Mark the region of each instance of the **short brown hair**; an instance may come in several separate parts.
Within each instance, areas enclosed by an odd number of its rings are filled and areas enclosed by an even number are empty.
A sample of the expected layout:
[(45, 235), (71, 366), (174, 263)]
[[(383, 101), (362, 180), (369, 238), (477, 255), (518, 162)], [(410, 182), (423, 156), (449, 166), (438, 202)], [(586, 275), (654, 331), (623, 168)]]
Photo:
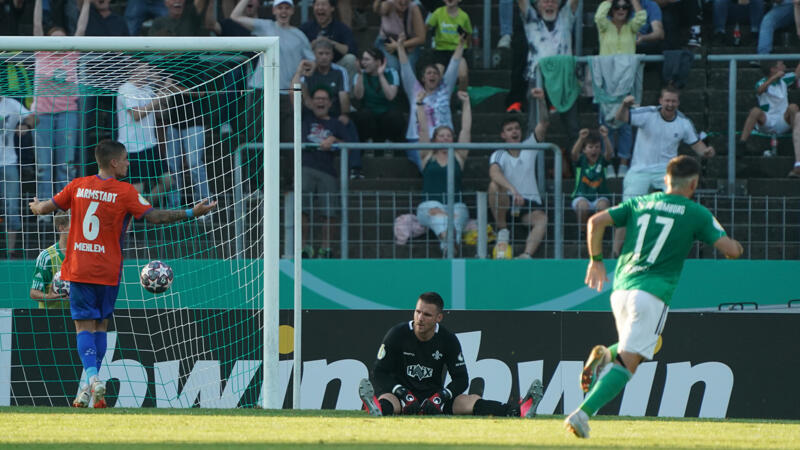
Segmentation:
[(430, 291), (432, 292), (425, 292), (419, 295), (419, 300), (428, 304), (432, 304), (437, 306), (440, 312), (444, 310), (444, 303), (442, 297), (438, 293)]
[(667, 173), (671, 178), (673, 186), (678, 186), (684, 184), (687, 180), (700, 175), (701, 169), (700, 163), (693, 157), (686, 155), (681, 155), (671, 159), (667, 166)]
[(105, 139), (100, 141), (95, 149), (95, 157), (99, 167), (104, 170), (109, 167), (111, 160), (118, 157), (126, 152), (125, 146), (120, 142), (109, 139)]
[(70, 215), (68, 211), (57, 211), (54, 216), (54, 225), (57, 231), (60, 231), (60, 228), (65, 228), (69, 227), (70, 221)]
[(600, 144), (601, 142), (601, 137), (600, 133), (596, 130), (591, 130), (588, 135), (584, 141), (584, 148), (588, 145)]
[(661, 89), (661, 96), (666, 93), (671, 93), (680, 96), (680, 89), (670, 82)]

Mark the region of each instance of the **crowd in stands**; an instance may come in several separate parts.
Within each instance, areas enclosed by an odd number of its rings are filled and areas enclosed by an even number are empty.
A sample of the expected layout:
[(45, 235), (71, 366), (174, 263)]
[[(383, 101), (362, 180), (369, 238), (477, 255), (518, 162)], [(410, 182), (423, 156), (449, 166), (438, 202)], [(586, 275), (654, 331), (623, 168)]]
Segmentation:
[[(473, 98), (468, 95), (478, 17), (470, 17), (457, 0), (432, 1), (392, 0), (314, 0), (306, 23), (300, 23), (294, 0), (126, 0), (0, 0), (0, 33), (44, 36), (276, 36), (280, 38), (280, 136), (283, 143), (293, 140), (291, 86), (297, 82), (303, 87), (302, 140), (320, 146), (303, 157), (303, 191), (311, 195), (338, 192), (337, 166), (334, 162), (337, 142), (418, 142), (418, 149), (405, 152), (423, 179), (424, 201), (417, 206), (417, 219), (440, 239), (443, 253), (447, 236), (446, 189), (447, 151), (425, 149), (426, 142), (471, 142)], [(680, 89), (686, 85), (691, 49), (702, 47), (704, 35), (716, 46), (752, 45), (761, 54), (772, 52), (774, 35), (789, 26), (800, 37), (800, 2), (752, 0), (602, 0), (593, 13), (599, 48), (584, 77), (595, 97), (597, 129), (580, 129), (577, 100), (581, 88), (576, 77), (574, 30), (580, 12), (578, 0), (499, 0), (498, 33), (482, 35), (511, 56), (511, 87), (496, 135), (505, 143), (545, 142), (551, 118), (559, 118), (566, 132), (565, 154), (574, 166), (575, 187), (571, 202), (580, 222), (592, 211), (611, 207), (605, 178), (623, 178), (623, 199), (663, 187), (664, 166), (682, 141), (706, 159), (716, 153), (702, 141), (693, 123), (679, 111)], [(127, 144), (131, 162), (130, 179), (155, 202), (162, 201), (173, 207), (215, 195), (209, 187), (204, 151), (211, 128), (216, 135), (236, 133), (241, 119), (223, 118), (212, 123), (207, 117), (192, 114), (188, 106), (196, 95), (142, 63), (119, 83), (115, 130)], [(20, 101), (26, 96), (4, 91), (0, 99), (3, 139), (0, 143), (0, 187), (4, 201), (6, 248), (13, 252), (20, 225), (19, 184), (19, 136), (33, 134), (38, 198), (49, 198), (77, 174), (69, 172), (77, 159), (81, 113), (76, 88), (78, 53), (36, 53), (33, 81), (36, 101), (27, 109)], [(528, 235), (518, 258), (535, 256), (549, 222), (535, 166), (542, 153), (534, 150), (499, 149), (491, 155), (487, 177), (490, 209), (500, 236), (508, 236), (509, 220), (526, 226)], [(764, 76), (753, 90), (759, 105), (751, 110), (740, 139), (743, 147), (753, 130), (766, 134), (793, 134), (796, 161), (788, 176), (800, 178), (800, 117), (797, 106), (788, 102), (788, 89), (797, 84), (798, 69), (789, 73), (782, 61), (763, 62)], [(657, 106), (641, 107), (642, 69), (636, 55), (665, 54), (663, 86)], [(306, 212), (319, 214), (326, 225), (319, 248), (304, 246), (305, 256), (331, 257), (331, 234), (340, 213), (333, 195)], [(248, 112), (258, 111), (263, 83), (260, 63), (246, 77)], [(458, 243), (471, 208), (458, 197), (453, 219)], [(349, 151), (349, 178), (364, 178), (364, 166), (360, 151)], [(468, 151), (457, 150), (455, 171), (457, 194)], [(374, 46), (358, 49), (356, 33), (369, 33), (369, 22), (379, 25), (366, 40)], [(234, 111), (238, 97), (223, 95), (224, 111)], [(191, 179), (191, 190), (184, 187), (184, 170)], [(163, 135), (154, 131), (157, 123), (164, 127)]]

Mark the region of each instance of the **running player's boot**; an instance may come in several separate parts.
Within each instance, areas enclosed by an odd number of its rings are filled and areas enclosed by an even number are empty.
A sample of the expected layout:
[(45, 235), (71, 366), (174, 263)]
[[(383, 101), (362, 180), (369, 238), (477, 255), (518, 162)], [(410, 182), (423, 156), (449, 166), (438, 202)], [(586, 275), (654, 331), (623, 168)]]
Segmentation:
[(565, 428), (579, 438), (589, 438), (590, 429), (588, 421), (588, 416), (584, 411), (579, 408), (568, 416), (565, 420)]
[(598, 375), (607, 364), (611, 362), (611, 353), (608, 348), (602, 345), (596, 345), (592, 350), (586, 362), (581, 374), (581, 378), (580, 382), (583, 392), (589, 392), (597, 381)]
[(538, 379), (534, 379), (525, 395), (520, 402), (520, 416), (526, 418), (532, 418), (536, 416), (536, 410), (543, 396), (543, 387), (542, 382)]
[(373, 416), (382, 416), (382, 413), (379, 402), (374, 393), (374, 389), (371, 383), (368, 379), (365, 378), (360, 381), (358, 390), (359, 396), (363, 403), (363, 409), (369, 414)]
[(104, 396), (106, 391), (106, 387), (104, 382), (97, 380), (92, 383), (91, 390), (91, 395), (93, 402), (93, 408), (106, 408), (107, 406)]
[(72, 401), (72, 406), (78, 408), (87, 408), (89, 404), (90, 400), (90, 387), (87, 385), (82, 385), (79, 390), (73, 402)]

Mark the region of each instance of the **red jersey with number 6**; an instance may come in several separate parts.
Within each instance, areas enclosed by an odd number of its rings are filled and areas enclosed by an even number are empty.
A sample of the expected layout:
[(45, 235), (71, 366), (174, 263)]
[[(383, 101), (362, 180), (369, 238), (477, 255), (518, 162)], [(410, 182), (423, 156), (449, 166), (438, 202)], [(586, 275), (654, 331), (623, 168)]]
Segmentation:
[(122, 266), (122, 251), (123, 235), (127, 228), (132, 216), (138, 219), (152, 209), (150, 203), (141, 196), (131, 184), (113, 178), (103, 179), (95, 175), (73, 179), (63, 190), (53, 197), (52, 201), (61, 209), (71, 211), (70, 228), (66, 253), (61, 269), (61, 279), (76, 282), (114, 286), (119, 284)]

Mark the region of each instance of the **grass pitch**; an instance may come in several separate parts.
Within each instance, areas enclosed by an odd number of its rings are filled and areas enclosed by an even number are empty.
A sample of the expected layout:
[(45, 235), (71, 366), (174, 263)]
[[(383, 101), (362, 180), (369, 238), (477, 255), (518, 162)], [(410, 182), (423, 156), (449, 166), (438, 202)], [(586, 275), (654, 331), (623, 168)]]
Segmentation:
[(109, 448), (240, 447), (307, 447), (323, 445), (338, 447), (424, 448), (573, 447), (762, 448), (797, 448), (800, 443), (800, 421), (725, 420), (597, 417), (591, 420), (591, 439), (580, 440), (563, 430), (563, 416), (542, 416), (532, 419), (462, 417), (420, 418), (403, 417), (373, 418), (357, 411), (293, 411), (181, 409), (128, 409), (84, 410), (38, 407), (0, 408), (0, 447), (84, 448), (94, 446)]

